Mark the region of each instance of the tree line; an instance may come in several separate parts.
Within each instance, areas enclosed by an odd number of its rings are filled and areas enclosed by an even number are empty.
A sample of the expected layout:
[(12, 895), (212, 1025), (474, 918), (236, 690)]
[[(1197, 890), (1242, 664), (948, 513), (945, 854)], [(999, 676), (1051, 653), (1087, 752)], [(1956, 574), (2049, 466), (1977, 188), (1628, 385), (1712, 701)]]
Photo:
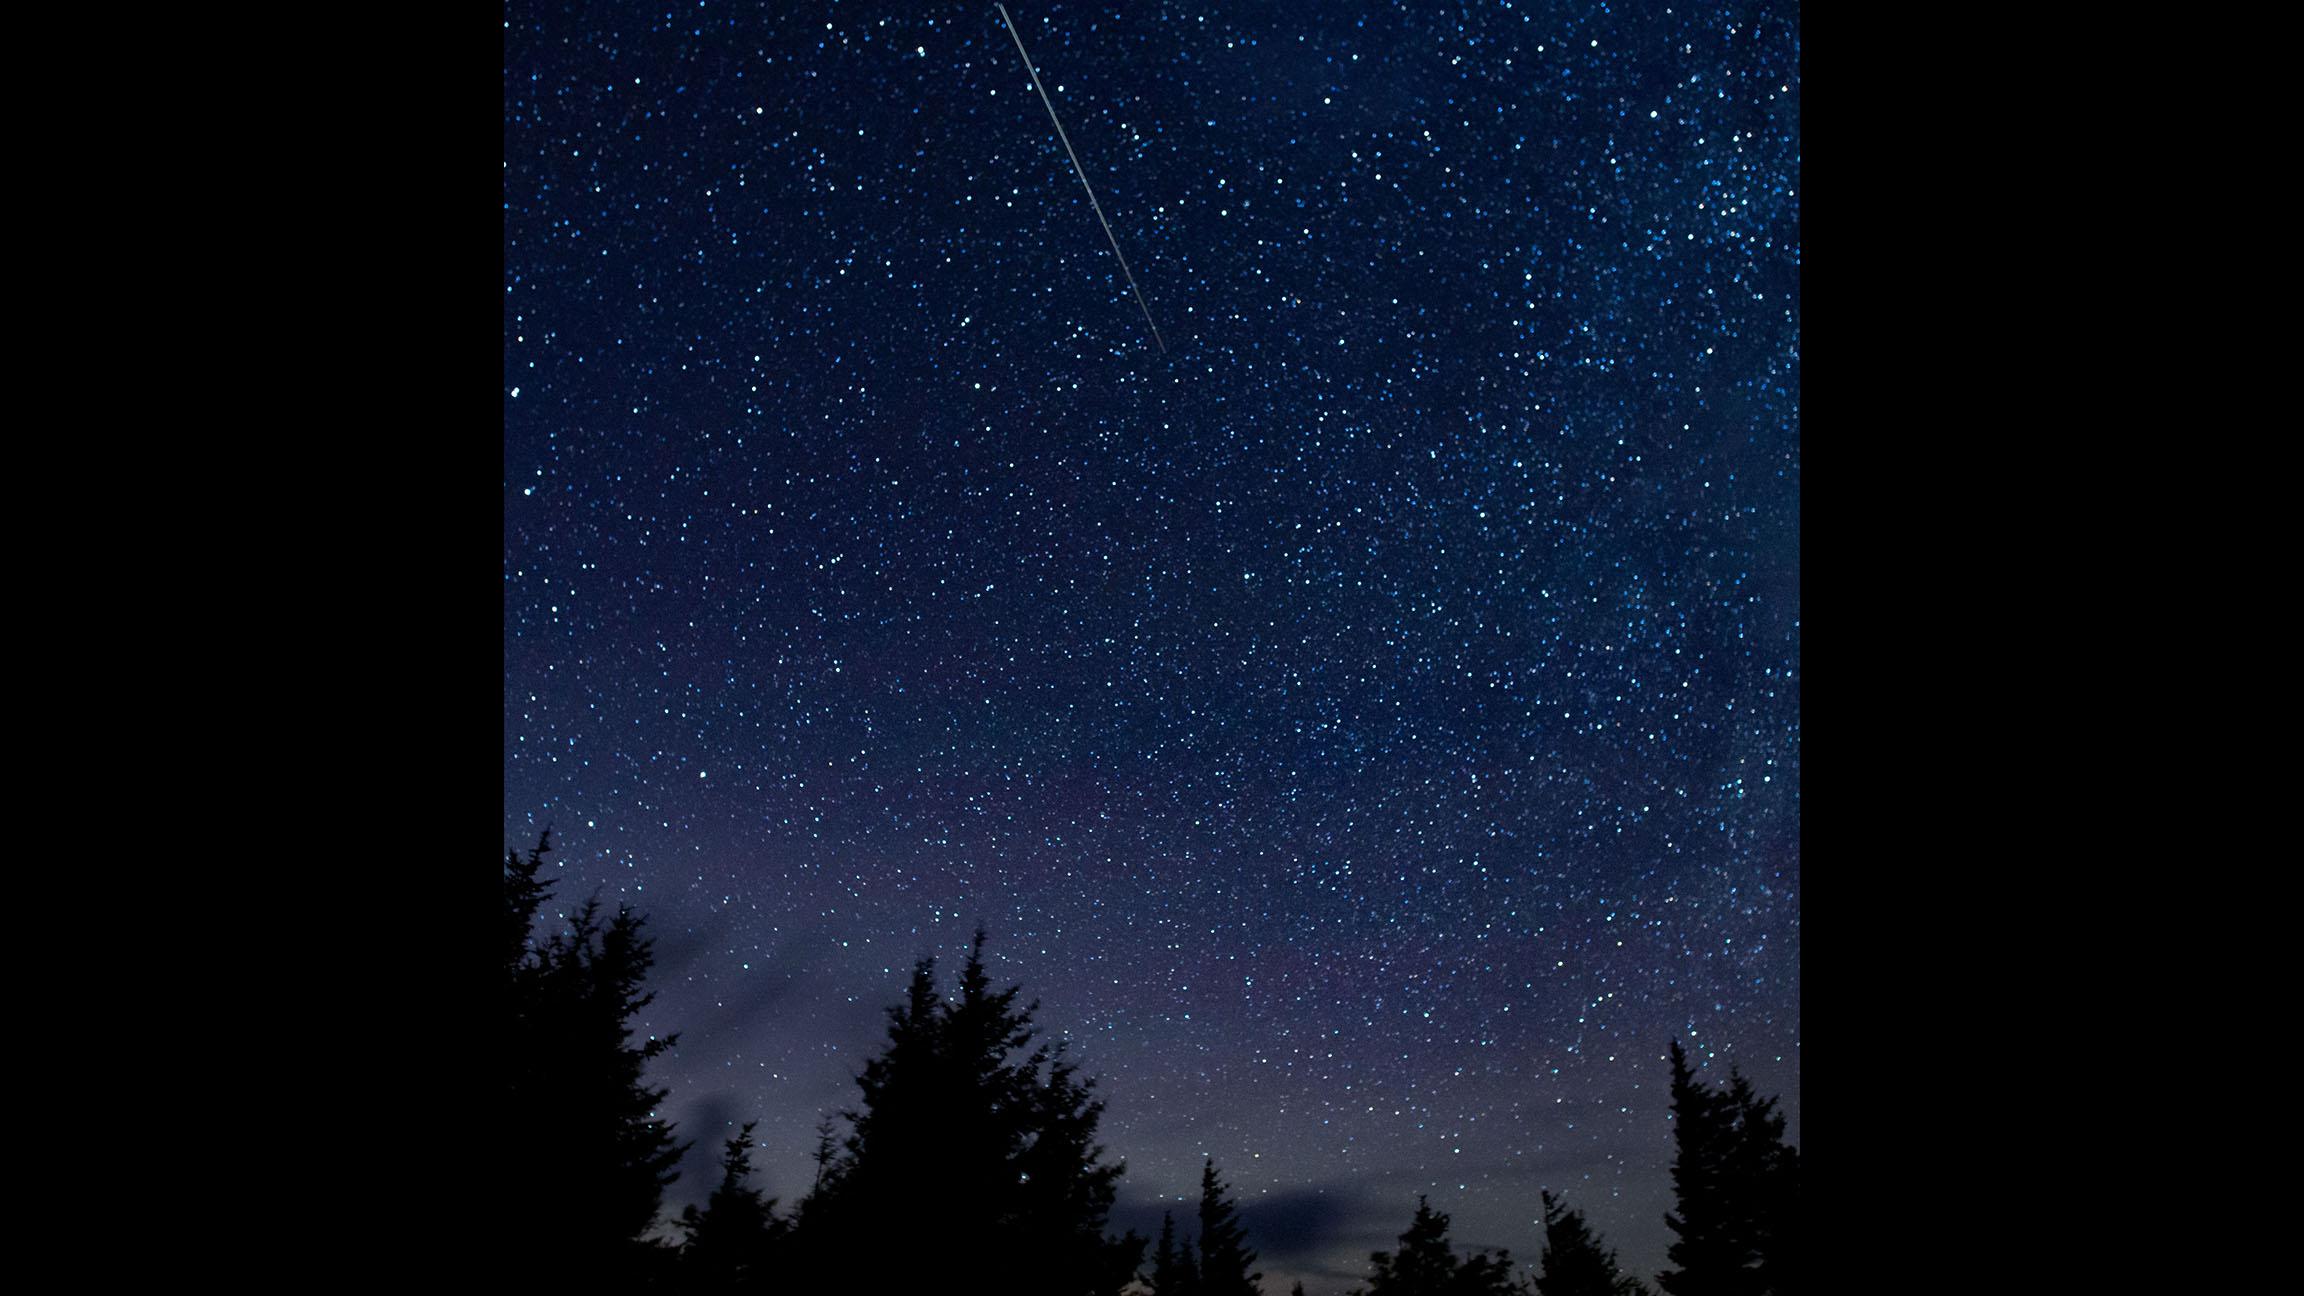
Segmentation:
[[(1045, 1042), (1019, 987), (993, 988), (980, 928), (952, 992), (939, 990), (932, 957), (916, 964), (904, 1000), (888, 1009), (887, 1042), (858, 1075), (858, 1104), (819, 1125), (812, 1186), (787, 1209), (752, 1186), (753, 1123), (725, 1140), (712, 1193), (666, 1222), (662, 1201), (685, 1151), (644, 1072), (678, 1037), (634, 1039), (633, 1018), (654, 999), (645, 984), (654, 956), (639, 915), (589, 900), (539, 934), (538, 919), (552, 887), (541, 877), (549, 830), (531, 851), (505, 855), (493, 1009), (500, 1049), (489, 1135), (497, 1160), (485, 1211), (507, 1281), (556, 1283), (569, 1290), (718, 1294), (998, 1291), (1024, 1296), (1262, 1296), (1261, 1275), (1229, 1188), (1212, 1159), (1204, 1164), (1192, 1235), (1180, 1236), (1171, 1211), (1156, 1242), (1109, 1228), (1120, 1168), (1096, 1139), (1103, 1105), (1060, 1041)], [(1655, 1282), (1667, 1296), (1790, 1296), (1801, 1291), (1797, 1151), (1783, 1142), (1784, 1118), (1733, 1069), (1724, 1087), (1704, 1084), (1676, 1040), (1670, 1045), (1675, 1209), (1664, 1218), (1675, 1238)], [(1543, 1246), (1530, 1274), (1517, 1278), (1508, 1250), (1459, 1256), (1448, 1239), (1449, 1217), (1422, 1200), (1395, 1250), (1372, 1253), (1363, 1296), (1654, 1296), (1574, 1208), (1543, 1190)]]

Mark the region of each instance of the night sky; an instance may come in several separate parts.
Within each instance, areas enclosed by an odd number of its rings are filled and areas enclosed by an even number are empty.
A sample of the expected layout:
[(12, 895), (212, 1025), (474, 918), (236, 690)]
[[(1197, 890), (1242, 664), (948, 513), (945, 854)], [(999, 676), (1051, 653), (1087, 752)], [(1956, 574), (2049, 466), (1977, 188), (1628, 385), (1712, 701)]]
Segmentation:
[(1168, 350), (1160, 351), (994, 5), (685, 3), (509, 6), (503, 35), (505, 846), (555, 828), (558, 903), (598, 892), (647, 913), (660, 955), (645, 1029), (681, 1037), (652, 1073), (693, 1152), (667, 1204), (702, 1198), (722, 1136), (757, 1118), (765, 1187), (789, 1203), (807, 1187), (815, 1122), (845, 1105), (918, 956), (952, 970), (982, 920), (995, 977), (1023, 984), (1109, 1100), (1103, 1140), (1127, 1165), (1116, 1222), (1151, 1234), (1212, 1154), (1238, 1194), (1269, 1292), (1341, 1293), (1407, 1224), (1420, 1192), (1454, 1217), (1453, 1239), (1537, 1257), (1540, 1186), (1563, 1192), (1645, 1278), (1668, 1244), (1667, 1040), (1780, 1096), (1799, 1142), (1799, 40), (1790, 4), (1009, 4)]

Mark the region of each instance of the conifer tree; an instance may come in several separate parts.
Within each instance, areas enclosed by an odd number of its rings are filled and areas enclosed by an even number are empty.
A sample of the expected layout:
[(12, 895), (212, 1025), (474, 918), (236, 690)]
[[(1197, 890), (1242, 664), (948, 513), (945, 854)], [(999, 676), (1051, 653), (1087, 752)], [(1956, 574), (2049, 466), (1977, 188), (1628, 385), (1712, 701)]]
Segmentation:
[(538, 880), (544, 855), (552, 850), (550, 829), (546, 828), (527, 858), (508, 850), (503, 872), (502, 905), (499, 932), (499, 953), (507, 982), (517, 978), (528, 958), (536, 915), (550, 888), (548, 883)]
[(526, 1181), (548, 1135), (538, 1122), (531, 1093), (536, 1073), (533, 1037), (540, 1028), (535, 1015), (542, 973), (532, 947), (534, 920), (550, 886), (538, 879), (544, 855), (553, 849), (548, 827), (526, 857), (508, 849), (502, 868), (492, 992), (494, 1082), (489, 1093), (494, 1108), (484, 1126), (497, 1132), (480, 1190), (479, 1208), (488, 1218), (485, 1234), (495, 1245), (496, 1281), (509, 1283), (537, 1263), (537, 1253), (544, 1247), (545, 1205), (537, 1186)]
[(1658, 1284), (1671, 1296), (1789, 1296), (1794, 1291), (1797, 1153), (1782, 1143), (1784, 1119), (1774, 1111), (1775, 1099), (1759, 1100), (1746, 1080), (1732, 1068), (1728, 1085), (1717, 1090), (1696, 1079), (1677, 1040), (1670, 1044), (1675, 1151), (1672, 1173), (1677, 1208), (1665, 1220), (1677, 1238), (1666, 1251), (1675, 1268), (1658, 1274)]
[(501, 916), (503, 1065), (500, 1162), (494, 1197), (495, 1229), (514, 1250), (513, 1263), (540, 1278), (636, 1284), (661, 1271), (668, 1253), (650, 1238), (674, 1166), (685, 1149), (656, 1111), (668, 1091), (645, 1084), (645, 1066), (675, 1044), (675, 1036), (634, 1043), (632, 1021), (654, 998), (643, 987), (654, 957), (640, 917), (623, 908), (605, 920), (597, 897), (584, 904), (544, 941), (535, 940), (531, 927), (550, 890), (538, 875), (549, 834), (525, 860), (507, 855)]
[(1764, 1290), (1775, 1296), (1802, 1296), (1806, 1293), (1803, 1239), (1800, 1230), (1802, 1218), (1799, 1199), (1801, 1171), (1798, 1150), (1783, 1144), (1763, 1197), (1758, 1266)]
[(680, 1223), (688, 1236), (680, 1252), (681, 1288), (694, 1293), (732, 1293), (758, 1290), (772, 1271), (773, 1251), (787, 1224), (775, 1215), (775, 1203), (750, 1186), (753, 1123), (746, 1123), (736, 1137), (726, 1140), (721, 1165), (724, 1175), (701, 1211), (693, 1203), (683, 1210)]
[(1418, 1209), (1409, 1229), (1400, 1236), (1398, 1251), (1373, 1253), (1370, 1286), (1355, 1290), (1356, 1296), (1510, 1296), (1515, 1290), (1509, 1274), (1512, 1266), (1508, 1251), (1478, 1253), (1462, 1262), (1453, 1253), (1447, 1237), (1450, 1216), (1430, 1209), (1427, 1200), (1420, 1196)]
[(1185, 1296), (1176, 1243), (1172, 1212), (1164, 1212), (1162, 1229), (1152, 1255), (1150, 1274), (1146, 1280), (1152, 1296)]
[(816, 1129), (817, 1142), (811, 1158), (816, 1168), (812, 1190), (820, 1188), (833, 1163), (838, 1145), (834, 1136), (836, 1127), (832, 1118), (827, 1117), (820, 1121)]
[(1544, 1212), (1544, 1245), (1533, 1287), (1538, 1296), (1647, 1296), (1647, 1289), (1637, 1279), (1619, 1273), (1615, 1250), (1606, 1247), (1585, 1222), (1581, 1212), (1568, 1209), (1563, 1201), (1546, 1190), (1541, 1192)]
[(1228, 1198), (1228, 1192), (1209, 1157), (1204, 1164), (1199, 1212), (1199, 1273), (1195, 1296), (1261, 1296), (1261, 1273), (1249, 1271), (1258, 1255), (1245, 1246), (1245, 1233), (1239, 1223), (1235, 1207)]
[[(982, 1156), (961, 1156), (956, 1122), (969, 1106), (968, 1097), (944, 1077), (950, 1063), (942, 1044), (942, 1002), (934, 983), (932, 959), (915, 966), (904, 1002), (888, 1009), (887, 1045), (859, 1074), (860, 1105), (840, 1113), (851, 1128), (839, 1151), (819, 1168), (817, 1185), (802, 1204), (795, 1241), (796, 1281), (802, 1290), (835, 1290), (854, 1285), (863, 1272), (877, 1272), (888, 1290), (930, 1290), (939, 1265), (956, 1274), (981, 1273), (991, 1257), (975, 1253), (992, 1233), (986, 1193), (998, 1189), (987, 1181)], [(894, 1228), (905, 1236), (903, 1247), (873, 1255), (872, 1239)], [(953, 1191), (942, 1201), (934, 1188), (947, 1173), (955, 1177)]]
[(1132, 1278), (1143, 1251), (1144, 1241), (1131, 1233), (1116, 1241), (1104, 1235), (1122, 1167), (1103, 1160), (1105, 1150), (1094, 1138), (1105, 1105), (1091, 1095), (1095, 1083), (1064, 1057), (1067, 1045), (1060, 1040), (1046, 1053), (1046, 1074), (1034, 1085), (1029, 1072), (1021, 1075), (1014, 1109), (1028, 1124), (1029, 1133), (1013, 1163), (1018, 1172), (1015, 1201), (1004, 1223), (1058, 1280), (1045, 1287), (1052, 1292), (1118, 1293)]
[(1407, 1231), (1400, 1235), (1398, 1249), (1393, 1252), (1376, 1252), (1371, 1254), (1372, 1274), (1365, 1296), (1442, 1296), (1457, 1266), (1446, 1239), (1449, 1216), (1429, 1209), (1428, 1201), (1420, 1195), (1418, 1209)]
[[(984, 934), (980, 929), (952, 999), (937, 992), (932, 958), (917, 963), (905, 1002), (889, 1010), (888, 1044), (859, 1075), (862, 1103), (844, 1114), (852, 1130), (802, 1207), (796, 1239), (809, 1280), (827, 1289), (856, 1285), (868, 1271), (877, 1290), (941, 1290), (957, 1279), (1021, 1296), (1113, 1296), (1133, 1280), (1145, 1242), (1131, 1233), (1115, 1240), (1105, 1233), (1121, 1167), (1105, 1164), (1094, 1134), (1104, 1108), (1060, 1047), (1034, 1047), (1036, 1004), (1018, 1008), (1019, 987), (994, 990), (983, 961)], [(892, 1250), (883, 1241), (892, 1227), (903, 1230), (904, 1246)]]
[(1798, 1152), (1783, 1142), (1786, 1119), (1776, 1110), (1777, 1098), (1759, 1099), (1748, 1080), (1732, 1067), (1728, 1095), (1736, 1116), (1736, 1134), (1727, 1166), (1728, 1178), (1747, 1199), (1757, 1290), (1773, 1296), (1792, 1296), (1800, 1290), (1794, 1266), (1798, 1251), (1794, 1230), (1797, 1219)]
[(1450, 1290), (1451, 1296), (1523, 1296), (1524, 1289), (1515, 1284), (1511, 1276), (1512, 1262), (1508, 1249), (1500, 1249), (1492, 1254), (1482, 1249), (1463, 1261), (1456, 1273)]

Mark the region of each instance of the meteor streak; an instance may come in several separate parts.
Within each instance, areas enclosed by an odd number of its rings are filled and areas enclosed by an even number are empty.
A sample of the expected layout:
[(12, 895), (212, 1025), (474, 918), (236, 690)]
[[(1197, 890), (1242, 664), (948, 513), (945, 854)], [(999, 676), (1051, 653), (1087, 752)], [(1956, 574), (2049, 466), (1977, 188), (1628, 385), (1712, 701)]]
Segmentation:
[(1108, 221), (1103, 214), (1083, 169), (1023, 44), (1017, 29), (1003, 3), (996, 3), (1042, 100), (1088, 197), (1092, 208), (1104, 230), (1130, 287), (1163, 354), (1167, 349), (1122, 253)]

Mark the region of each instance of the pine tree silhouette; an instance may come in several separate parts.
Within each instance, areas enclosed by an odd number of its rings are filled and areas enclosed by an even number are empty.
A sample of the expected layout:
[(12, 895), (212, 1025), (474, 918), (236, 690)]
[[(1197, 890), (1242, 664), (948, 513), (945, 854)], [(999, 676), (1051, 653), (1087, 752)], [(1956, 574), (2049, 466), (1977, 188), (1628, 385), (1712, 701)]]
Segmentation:
[(816, 1129), (817, 1141), (812, 1157), (816, 1170), (812, 1191), (821, 1188), (833, 1162), (839, 1145), (835, 1137), (836, 1124), (829, 1116), (820, 1121)]
[(1727, 1167), (1728, 1180), (1748, 1199), (1758, 1290), (1773, 1296), (1793, 1296), (1800, 1290), (1795, 1270), (1798, 1247), (1794, 1233), (1797, 1217), (1798, 1152), (1783, 1142), (1785, 1118), (1776, 1111), (1777, 1098), (1759, 1099), (1747, 1079), (1732, 1067), (1728, 1095), (1736, 1116), (1736, 1133)]
[(1355, 1296), (1511, 1296), (1516, 1290), (1509, 1275), (1512, 1265), (1508, 1250), (1490, 1254), (1484, 1251), (1462, 1262), (1453, 1254), (1447, 1236), (1449, 1215), (1431, 1210), (1426, 1199), (1420, 1196), (1418, 1209), (1396, 1252), (1376, 1252), (1371, 1255), (1372, 1270), (1369, 1287), (1355, 1290)]
[(1018, 1170), (1018, 1199), (1009, 1222), (1024, 1245), (1037, 1247), (1039, 1258), (1059, 1279), (1040, 1288), (1050, 1292), (1117, 1293), (1133, 1278), (1145, 1241), (1131, 1233), (1116, 1241), (1104, 1235), (1122, 1167), (1101, 1161), (1105, 1150), (1094, 1138), (1105, 1105), (1091, 1096), (1094, 1080), (1081, 1078), (1077, 1065), (1065, 1060), (1066, 1043), (1060, 1041), (1049, 1051), (1045, 1076), (1036, 1087), (1026, 1081), (1017, 1109), (1029, 1122), (1029, 1137), (1014, 1162)]
[(1764, 1290), (1776, 1296), (1805, 1296), (1805, 1251), (1801, 1228), (1800, 1184), (1801, 1168), (1798, 1150), (1780, 1143), (1781, 1156), (1777, 1159), (1763, 1198), (1758, 1267)]
[(517, 979), (528, 960), (536, 915), (551, 886), (538, 879), (544, 855), (552, 851), (551, 832), (548, 826), (541, 834), (538, 843), (524, 859), (515, 851), (508, 851), (503, 870), (502, 905), (499, 952), (507, 986)]
[(1245, 1246), (1245, 1235), (1226, 1189), (1210, 1157), (1204, 1164), (1199, 1209), (1199, 1269), (1196, 1296), (1261, 1296), (1261, 1273), (1250, 1270), (1258, 1255)]
[(537, 1263), (537, 1254), (547, 1245), (545, 1205), (538, 1187), (526, 1181), (548, 1134), (538, 1123), (530, 1093), (535, 1079), (535, 1060), (529, 1056), (532, 1036), (541, 1028), (534, 1015), (542, 977), (531, 948), (534, 921), (550, 886), (538, 879), (544, 856), (553, 849), (548, 827), (526, 857), (508, 849), (502, 868), (499, 921), (494, 953), (497, 961), (491, 1003), (494, 1084), (488, 1094), (494, 1105), (485, 1127), (496, 1131), (480, 1190), (480, 1205), (488, 1224), (483, 1233), (494, 1267), (489, 1276), (500, 1285), (518, 1281)]
[(1677, 1208), (1665, 1220), (1678, 1239), (1666, 1249), (1674, 1268), (1658, 1274), (1658, 1284), (1672, 1296), (1792, 1296), (1794, 1286), (1798, 1153), (1782, 1143), (1784, 1119), (1774, 1111), (1776, 1099), (1759, 1100), (1746, 1080), (1732, 1068), (1728, 1086), (1715, 1090), (1696, 1079), (1677, 1040), (1670, 1044), (1675, 1151), (1672, 1173)]
[(1523, 1289), (1511, 1279), (1512, 1262), (1508, 1249), (1501, 1249), (1492, 1254), (1484, 1250), (1465, 1259), (1457, 1271), (1450, 1291), (1453, 1296), (1523, 1296)]
[(1371, 1253), (1371, 1280), (1363, 1296), (1439, 1296), (1454, 1273), (1455, 1261), (1446, 1239), (1448, 1216), (1430, 1209), (1426, 1198), (1420, 1196), (1418, 1209), (1407, 1231), (1400, 1235), (1397, 1251)]
[(1633, 1277), (1619, 1273), (1615, 1250), (1605, 1247), (1598, 1236), (1588, 1227), (1580, 1211), (1569, 1210), (1563, 1201), (1546, 1190), (1541, 1192), (1544, 1214), (1544, 1245), (1533, 1287), (1538, 1296), (1648, 1296), (1647, 1288)]
[[(917, 963), (905, 1001), (889, 1010), (888, 1044), (861, 1072), (861, 1105), (843, 1113), (852, 1130), (802, 1207), (795, 1241), (807, 1280), (827, 1290), (869, 1287), (887, 1291), (943, 1290), (957, 1280), (1024, 1296), (1114, 1296), (1134, 1279), (1145, 1241), (1131, 1233), (1116, 1240), (1105, 1235), (1121, 1166), (1104, 1164), (1094, 1135), (1104, 1107), (1059, 1046), (1034, 1048), (1036, 1004), (1018, 1008), (1019, 986), (994, 991), (983, 961), (984, 933), (979, 929), (953, 999), (936, 991), (933, 958)], [(902, 1247), (885, 1244), (891, 1230), (901, 1230)]]
[(1150, 1275), (1145, 1278), (1151, 1296), (1187, 1296), (1182, 1276), (1176, 1244), (1172, 1212), (1164, 1212), (1162, 1229), (1152, 1254)]
[(656, 1112), (667, 1091), (645, 1084), (645, 1065), (674, 1045), (676, 1036), (633, 1043), (633, 1019), (654, 997), (643, 988), (653, 955), (640, 918), (623, 907), (605, 921), (597, 897), (585, 903), (543, 942), (531, 930), (551, 887), (539, 878), (543, 856), (551, 849), (548, 832), (525, 860), (509, 853), (504, 868), (502, 947), (503, 1106), (495, 1223), (521, 1270), (540, 1279), (637, 1285), (663, 1273), (670, 1252), (649, 1238), (683, 1146)]
[(774, 1271), (775, 1248), (787, 1229), (787, 1222), (775, 1216), (774, 1202), (749, 1185), (755, 1123), (746, 1123), (736, 1137), (725, 1140), (721, 1180), (701, 1211), (693, 1203), (683, 1210), (680, 1223), (688, 1236), (680, 1252), (680, 1288), (692, 1293), (734, 1293), (760, 1290)]

